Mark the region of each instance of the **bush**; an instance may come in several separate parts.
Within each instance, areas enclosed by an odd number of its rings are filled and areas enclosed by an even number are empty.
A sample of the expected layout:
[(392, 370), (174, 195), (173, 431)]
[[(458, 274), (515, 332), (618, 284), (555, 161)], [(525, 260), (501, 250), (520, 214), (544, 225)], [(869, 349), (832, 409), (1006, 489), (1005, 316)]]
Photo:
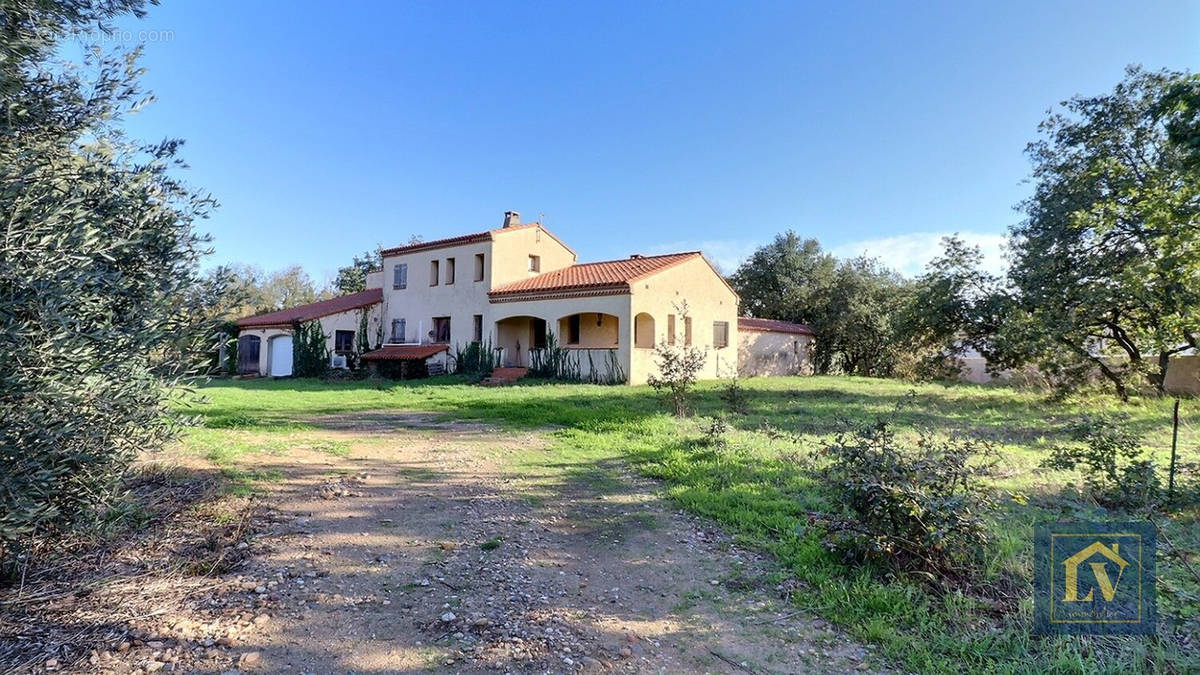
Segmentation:
[(830, 462), (824, 470), (844, 511), (827, 522), (830, 547), (843, 553), (848, 562), (876, 564), (896, 572), (917, 573), (941, 579), (965, 579), (971, 571), (979, 569), (990, 537), (983, 516), (994, 503), (992, 491), (982, 482), (995, 460), (994, 450), (985, 442), (964, 438), (937, 438), (921, 433), (913, 447), (904, 447), (896, 437), (891, 418), (880, 418), (868, 425), (854, 426), (840, 433), (823, 452)]
[[(648, 384), (670, 401), (675, 416), (686, 417), (689, 411), (688, 400), (689, 393), (707, 359), (705, 351), (697, 347), (689, 345), (676, 345), (664, 340), (655, 348), (655, 357), (658, 374), (648, 377)], [(687, 302), (675, 306), (680, 323), (686, 323), (689, 314)]]
[(1042, 464), (1044, 468), (1063, 470), (1082, 470), (1086, 484), (1095, 499), (1105, 505), (1123, 507), (1142, 507), (1160, 503), (1165, 495), (1156, 464), (1144, 456), (1141, 435), (1129, 428), (1127, 417), (1100, 414), (1086, 416), (1067, 427), (1066, 431), (1073, 444), (1056, 446)]
[(456, 346), (453, 361), (453, 372), (465, 375), (476, 375), (480, 377), (485, 377), (491, 374), (498, 364), (497, 353), (489, 339), (483, 342), (473, 341), (467, 344), (465, 348)]
[(744, 387), (741, 384), (740, 378), (735, 374), (724, 382), (718, 395), (725, 405), (728, 412), (737, 415), (743, 415), (747, 414), (749, 406), (749, 398)]

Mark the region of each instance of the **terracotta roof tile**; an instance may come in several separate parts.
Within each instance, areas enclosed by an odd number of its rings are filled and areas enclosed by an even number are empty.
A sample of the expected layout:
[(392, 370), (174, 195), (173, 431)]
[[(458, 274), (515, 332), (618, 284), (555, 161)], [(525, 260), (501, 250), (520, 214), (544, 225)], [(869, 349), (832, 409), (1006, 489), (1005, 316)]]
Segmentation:
[(382, 289), (375, 288), (344, 296), (249, 317), (238, 320), (237, 325), (242, 328), (266, 326), (288, 325), (298, 321), (308, 321), (382, 302)]
[(533, 222), (480, 232), (424, 242), (420, 242), (386, 249), (381, 252), (382, 257), (388, 257), (403, 254), (493, 240), (494, 235), (536, 227), (540, 227), (544, 233), (573, 253), (575, 251), (538, 222)]
[(367, 361), (400, 360), (422, 360), (428, 358), (448, 349), (448, 345), (385, 345), (380, 349), (362, 354), (361, 359)]
[(807, 325), (778, 320), (746, 317), (738, 317), (738, 330), (744, 330), (766, 332), (775, 332), (808, 335), (815, 335), (814, 331)]
[(630, 283), (695, 257), (702, 256), (698, 251), (654, 256), (638, 256), (625, 259), (578, 264), (498, 287), (489, 292), (490, 297), (590, 290), (611, 290), (628, 292)]

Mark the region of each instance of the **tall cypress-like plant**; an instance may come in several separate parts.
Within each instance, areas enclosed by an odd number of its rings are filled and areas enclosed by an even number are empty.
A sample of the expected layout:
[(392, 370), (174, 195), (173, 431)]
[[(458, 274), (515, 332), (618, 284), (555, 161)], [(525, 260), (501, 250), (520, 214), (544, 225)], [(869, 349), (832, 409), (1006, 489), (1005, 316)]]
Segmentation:
[(319, 320), (315, 320), (307, 322), (294, 324), (293, 331), (293, 374), (298, 377), (321, 377), (328, 372), (330, 361), (330, 352), (327, 345), (327, 339)]

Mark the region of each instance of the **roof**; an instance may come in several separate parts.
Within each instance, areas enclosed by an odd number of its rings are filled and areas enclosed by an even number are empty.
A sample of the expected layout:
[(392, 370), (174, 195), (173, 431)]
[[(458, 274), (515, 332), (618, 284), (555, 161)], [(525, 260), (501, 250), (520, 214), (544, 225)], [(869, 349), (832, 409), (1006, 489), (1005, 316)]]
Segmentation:
[(691, 259), (703, 256), (697, 251), (652, 256), (636, 256), (624, 259), (578, 264), (497, 287), (488, 294), (492, 298), (520, 295), (584, 291), (598, 292), (609, 291), (615, 294), (629, 292), (631, 283)]
[(772, 319), (745, 317), (738, 317), (738, 329), (741, 330), (798, 334), (811, 336), (815, 335), (814, 331), (807, 325)]
[(493, 240), (494, 236), (498, 234), (532, 228), (539, 228), (549, 236), (573, 254), (577, 254), (573, 249), (538, 222), (534, 222), (493, 229), (487, 231), (424, 242), (420, 242), (382, 250), (381, 255), (385, 258), (403, 254)]
[(366, 361), (415, 360), (423, 360), (442, 352), (448, 350), (448, 345), (386, 345), (377, 350), (362, 354), (360, 358)]
[(290, 308), (257, 315), (238, 320), (237, 324), (240, 328), (288, 326), (296, 322), (303, 322), (376, 304), (382, 302), (382, 289), (375, 288), (348, 295)]

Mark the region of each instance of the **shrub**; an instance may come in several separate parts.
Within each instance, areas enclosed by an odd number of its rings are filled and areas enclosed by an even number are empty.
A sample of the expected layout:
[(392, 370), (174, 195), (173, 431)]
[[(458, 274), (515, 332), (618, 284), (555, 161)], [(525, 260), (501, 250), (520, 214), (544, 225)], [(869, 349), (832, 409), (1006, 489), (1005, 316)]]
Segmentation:
[(489, 340), (482, 342), (473, 341), (467, 344), (465, 348), (456, 346), (453, 360), (454, 372), (466, 375), (476, 375), (483, 377), (490, 375), (497, 365), (497, 353)]
[(1122, 416), (1098, 414), (1086, 416), (1067, 427), (1066, 431), (1073, 444), (1053, 447), (1050, 456), (1041, 464), (1045, 468), (1064, 470), (1082, 470), (1086, 484), (1096, 500), (1110, 506), (1133, 507), (1149, 506), (1160, 502), (1165, 495), (1156, 464), (1145, 457), (1141, 444), (1143, 437), (1128, 426), (1128, 419)]
[(728, 412), (738, 415), (742, 415), (747, 414), (749, 398), (745, 389), (741, 384), (739, 377), (735, 374), (724, 382), (719, 393), (719, 397), (724, 403)]
[[(648, 384), (668, 399), (676, 416), (684, 418), (689, 412), (688, 401), (689, 393), (707, 359), (706, 351), (694, 346), (672, 344), (665, 340), (655, 348), (655, 361), (658, 371), (658, 375), (651, 375), (648, 379)], [(686, 302), (674, 306), (682, 324), (687, 322), (688, 307)]]
[(982, 480), (996, 460), (994, 450), (984, 442), (966, 438), (937, 438), (922, 433), (912, 447), (906, 447), (896, 438), (892, 418), (880, 418), (867, 425), (853, 426), (837, 435), (833, 443), (823, 451), (829, 462), (824, 471), (845, 511), (827, 522), (830, 547), (843, 553), (849, 562), (877, 564), (897, 572), (913, 572), (940, 579), (965, 579), (970, 572), (979, 568), (990, 537), (983, 516), (994, 503), (994, 496)]

